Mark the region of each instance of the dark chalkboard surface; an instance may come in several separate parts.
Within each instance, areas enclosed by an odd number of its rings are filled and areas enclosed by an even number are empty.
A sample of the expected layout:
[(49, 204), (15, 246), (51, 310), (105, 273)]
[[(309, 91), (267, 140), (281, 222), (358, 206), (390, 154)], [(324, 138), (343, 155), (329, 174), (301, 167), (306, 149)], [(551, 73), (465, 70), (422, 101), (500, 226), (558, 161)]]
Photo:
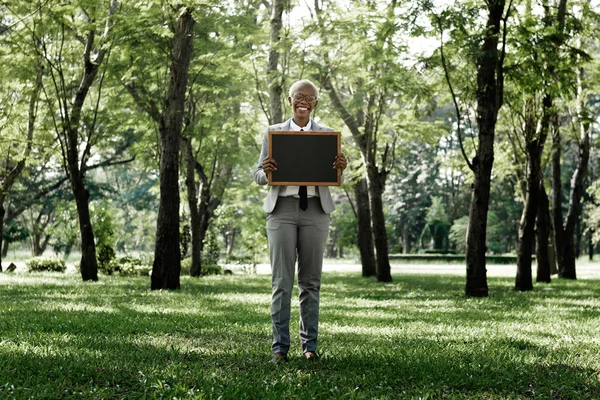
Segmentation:
[(332, 132), (310, 131), (305, 132), (295, 131), (269, 131), (269, 154), (277, 163), (277, 170), (269, 174), (269, 185), (293, 185), (332, 186), (341, 184), (341, 174), (332, 166), (336, 156), (341, 151), (340, 132)]

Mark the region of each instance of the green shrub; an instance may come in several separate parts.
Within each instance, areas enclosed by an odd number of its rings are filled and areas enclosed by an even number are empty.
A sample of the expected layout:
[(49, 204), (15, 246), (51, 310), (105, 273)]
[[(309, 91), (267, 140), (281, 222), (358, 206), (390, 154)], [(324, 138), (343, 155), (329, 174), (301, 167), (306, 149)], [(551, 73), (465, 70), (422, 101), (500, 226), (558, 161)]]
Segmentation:
[(218, 275), (222, 274), (222, 269), (219, 265), (215, 264), (203, 264), (202, 267), (202, 275)]
[(153, 261), (151, 255), (141, 254), (136, 256), (130, 255), (121, 256), (114, 259), (109, 263), (109, 269), (114, 272), (118, 272), (122, 276), (147, 276), (152, 269), (152, 265)]
[(35, 257), (26, 261), (26, 266), (29, 272), (38, 272), (42, 271), (57, 272), (65, 272), (66, 268), (66, 264), (64, 259), (56, 257)]
[(111, 262), (115, 257), (115, 252), (111, 245), (105, 244), (100, 244), (98, 247), (98, 262), (99, 270), (104, 273), (111, 275), (114, 271), (111, 266)]
[[(202, 262), (201, 269), (202, 267), (201, 275), (218, 275), (222, 274), (222, 267), (215, 263), (206, 262), (204, 258), (202, 258)], [(181, 261), (181, 275), (189, 275), (191, 270), (192, 261), (191, 257), (187, 257)]]
[(192, 261), (191, 257), (189, 257), (182, 260), (181, 261), (181, 270), (180, 275), (188, 275), (190, 274)]

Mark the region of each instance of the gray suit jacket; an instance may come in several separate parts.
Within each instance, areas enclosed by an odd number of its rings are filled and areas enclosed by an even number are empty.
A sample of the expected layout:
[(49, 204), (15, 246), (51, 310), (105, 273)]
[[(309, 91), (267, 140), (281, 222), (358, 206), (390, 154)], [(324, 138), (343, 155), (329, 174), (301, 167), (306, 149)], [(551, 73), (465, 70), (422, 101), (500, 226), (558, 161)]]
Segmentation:
[[(264, 136), (262, 144), (261, 153), (254, 174), (254, 181), (262, 186), (268, 184), (268, 178), (262, 167), (262, 161), (268, 154), (268, 131), (288, 131), (292, 130), (290, 125), (291, 119), (286, 121), (286, 122), (269, 126)], [(328, 186), (316, 186), (318, 191), (322, 207), (325, 213), (329, 214), (335, 210), (335, 206)], [(283, 186), (271, 186), (262, 208), (268, 213), (271, 213), (275, 207), (280, 189)], [(312, 131), (333, 131), (333, 129), (328, 127), (317, 124), (313, 119), (312, 122)]]

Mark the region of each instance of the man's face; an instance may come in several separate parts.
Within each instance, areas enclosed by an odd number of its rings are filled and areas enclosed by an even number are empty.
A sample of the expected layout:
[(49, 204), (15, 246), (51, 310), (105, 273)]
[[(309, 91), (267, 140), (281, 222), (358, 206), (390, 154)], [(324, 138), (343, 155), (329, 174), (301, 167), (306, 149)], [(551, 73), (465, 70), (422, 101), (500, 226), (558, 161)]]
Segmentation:
[(316, 107), (318, 102), (316, 93), (315, 89), (308, 85), (304, 85), (297, 88), (288, 99), (292, 108), (295, 119), (304, 119), (309, 118), (310, 114)]

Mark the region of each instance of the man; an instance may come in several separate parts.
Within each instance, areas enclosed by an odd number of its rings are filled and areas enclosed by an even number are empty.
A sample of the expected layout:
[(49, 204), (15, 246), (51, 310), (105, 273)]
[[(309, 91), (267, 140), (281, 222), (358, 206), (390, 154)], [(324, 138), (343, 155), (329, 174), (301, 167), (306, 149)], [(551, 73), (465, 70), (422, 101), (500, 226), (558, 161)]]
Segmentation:
[[(296, 257), (298, 261), (298, 280), (300, 311), (300, 334), (303, 357), (309, 360), (318, 360), (317, 349), (318, 323), (321, 277), (323, 257), (329, 229), (330, 214), (335, 208), (328, 186), (309, 187), (287, 186), (271, 186), (263, 207), (267, 214), (267, 232), (272, 272), (272, 299), (271, 310), (273, 333), (273, 357), (271, 361), (276, 364), (287, 361), (290, 344), (289, 328), (291, 295), (294, 281)], [(330, 128), (320, 125), (309, 117), (318, 104), (318, 89), (310, 80), (300, 80), (290, 87), (288, 100), (294, 116), (284, 123), (269, 126), (263, 140), (261, 153), (254, 175), (255, 182), (261, 185), (268, 184), (268, 173), (277, 170), (277, 161), (268, 155), (268, 131), (334, 131)], [(347, 165), (344, 153), (339, 153), (333, 161), (332, 167), (343, 172)]]

